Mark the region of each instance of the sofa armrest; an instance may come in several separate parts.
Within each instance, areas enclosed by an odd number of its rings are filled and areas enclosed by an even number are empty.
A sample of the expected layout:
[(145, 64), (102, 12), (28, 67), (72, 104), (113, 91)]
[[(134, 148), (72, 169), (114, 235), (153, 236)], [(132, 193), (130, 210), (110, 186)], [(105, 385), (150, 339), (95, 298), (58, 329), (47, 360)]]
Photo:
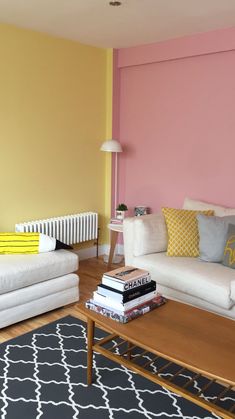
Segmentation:
[(165, 219), (162, 213), (156, 213), (143, 216), (124, 219), (123, 229), (124, 235), (124, 243), (125, 261), (126, 265), (133, 265), (133, 258), (147, 254), (166, 251), (168, 239), (167, 230)]

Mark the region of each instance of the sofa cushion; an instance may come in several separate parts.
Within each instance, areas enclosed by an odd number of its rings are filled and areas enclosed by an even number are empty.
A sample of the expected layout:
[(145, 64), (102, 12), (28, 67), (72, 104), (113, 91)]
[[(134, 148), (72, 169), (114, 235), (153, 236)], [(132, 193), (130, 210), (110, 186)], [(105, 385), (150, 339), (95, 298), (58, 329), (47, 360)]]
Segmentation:
[(230, 318), (235, 320), (235, 305), (233, 305), (230, 309), (226, 309), (218, 306), (209, 302), (188, 294), (182, 293), (179, 291), (162, 285), (158, 285), (158, 291), (167, 298), (182, 302), (202, 309), (205, 310)]
[(235, 209), (233, 208), (229, 208), (220, 206), (215, 204), (203, 202), (203, 201), (196, 200), (186, 197), (184, 201), (183, 208), (183, 209), (192, 210), (201, 210), (199, 211), (206, 210), (210, 210), (208, 209), (214, 210), (214, 214), (217, 216), (224, 216), (235, 215)]
[(45, 252), (49, 252), (54, 250), (65, 249), (72, 249), (72, 247), (54, 238), (49, 236), (42, 233), (34, 232), (0, 232), (0, 254), (36, 254)]
[(24, 304), (46, 297), (52, 294), (56, 295), (62, 291), (76, 287), (78, 287), (79, 281), (78, 275), (71, 273), (39, 283), (26, 287), (9, 292), (0, 295), (0, 313), (5, 310)]
[(235, 223), (233, 224), (229, 224), (227, 234), (225, 248), (224, 247), (223, 262), (222, 260), (223, 265), (227, 266), (227, 267), (235, 269)]
[[(182, 256), (195, 257), (199, 256), (199, 238), (198, 223), (196, 217), (199, 211), (186, 210), (182, 209), (166, 208), (162, 208), (163, 213), (166, 221), (168, 234), (168, 239), (167, 256)], [(213, 211), (211, 210), (202, 212), (206, 215), (213, 215)]]
[(60, 250), (47, 253), (42, 253), (34, 255), (0, 255), (0, 294), (1, 294), (21, 288), (70, 273), (76, 271), (78, 267), (78, 256), (73, 252), (65, 250)]
[(231, 283), (231, 298), (235, 304), (235, 278)]
[(223, 259), (224, 249), (226, 242), (229, 224), (235, 224), (235, 216), (227, 216), (223, 217), (211, 216), (213, 217), (203, 215), (202, 213), (197, 215), (199, 234), (199, 246), (200, 258), (205, 261), (210, 262), (222, 262)]
[(0, 254), (39, 254), (39, 240), (40, 234), (37, 232), (31, 232), (27, 233), (1, 232), (0, 235)]
[(142, 256), (133, 259), (133, 266), (149, 270), (153, 280), (160, 284), (177, 290), (190, 295), (197, 297), (226, 309), (228, 309), (235, 303), (230, 297), (231, 282), (234, 281), (234, 270), (225, 267), (221, 264), (204, 262), (197, 258), (177, 257), (169, 257), (164, 253), (158, 253), (154, 254)]
[(164, 216), (160, 213), (156, 214), (152, 214), (136, 217), (134, 220), (134, 235), (133, 252), (134, 256), (139, 256), (152, 253), (158, 252), (162, 252), (166, 251), (167, 247), (168, 238), (166, 225)]

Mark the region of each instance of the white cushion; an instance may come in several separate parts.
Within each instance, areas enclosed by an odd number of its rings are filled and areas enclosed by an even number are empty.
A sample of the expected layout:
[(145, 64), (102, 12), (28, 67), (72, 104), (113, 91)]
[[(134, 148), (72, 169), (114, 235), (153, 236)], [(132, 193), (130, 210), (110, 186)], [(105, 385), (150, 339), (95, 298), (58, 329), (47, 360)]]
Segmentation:
[(134, 241), (133, 252), (134, 256), (139, 256), (152, 253), (158, 252), (162, 252), (166, 251), (168, 238), (167, 233), (167, 229), (164, 216), (160, 213), (156, 214), (153, 214), (136, 217), (134, 221)]
[(29, 301), (23, 304), (16, 305), (13, 309), (12, 307), (5, 310), (1, 310), (0, 315), (0, 328), (2, 328), (12, 324), (26, 319), (32, 317), (36, 316), (49, 311), (78, 301), (79, 297), (79, 293), (78, 286), (74, 287), (71, 287), (45, 296), (32, 301)]
[(234, 270), (223, 266), (222, 264), (205, 262), (202, 261), (197, 258), (181, 257), (170, 257), (165, 254), (167, 253), (157, 253), (159, 254), (154, 254), (142, 256), (133, 259), (133, 266), (149, 270), (153, 280), (160, 284), (199, 298), (226, 309), (228, 309), (233, 306), (234, 302), (230, 297), (231, 283), (234, 279)]
[(223, 207), (215, 204), (207, 203), (202, 201), (196, 200), (186, 197), (184, 201), (183, 208), (183, 209), (192, 210), (214, 210), (214, 215), (223, 217), (224, 216), (235, 215), (235, 209)]
[(171, 299), (181, 302), (209, 311), (235, 320), (235, 305), (233, 306), (229, 309), (225, 309), (209, 302), (188, 294), (182, 293), (181, 292), (171, 288), (166, 287), (162, 285), (158, 285), (158, 291), (163, 295), (168, 298)]
[(58, 293), (67, 289), (76, 287), (78, 289), (79, 279), (78, 275), (72, 273), (45, 281), (23, 288), (19, 289), (0, 295), (0, 313), (4, 310), (8, 309), (40, 299), (49, 295)]
[(39, 240), (39, 253), (47, 252), (55, 250), (56, 244), (56, 239), (47, 235), (40, 233)]
[(0, 255), (0, 294), (1, 294), (44, 281), (49, 279), (58, 277), (76, 271), (78, 267), (78, 256), (73, 252), (65, 250), (60, 250), (47, 253), (43, 253), (30, 255)]

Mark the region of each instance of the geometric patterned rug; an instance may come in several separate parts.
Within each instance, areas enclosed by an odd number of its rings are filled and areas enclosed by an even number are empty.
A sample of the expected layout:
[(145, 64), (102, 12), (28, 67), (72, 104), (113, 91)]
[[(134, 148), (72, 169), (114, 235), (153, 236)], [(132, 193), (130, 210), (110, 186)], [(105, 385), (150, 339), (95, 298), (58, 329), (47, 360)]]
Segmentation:
[[(141, 419), (145, 418), (152, 419), (174, 419), (178, 418), (193, 419), (210, 419), (218, 417), (185, 399), (125, 368), (105, 358), (99, 354), (94, 354), (94, 366), (95, 380), (91, 386), (86, 385), (86, 324), (70, 315), (61, 319), (4, 343), (0, 345), (0, 407), (1, 419)], [(102, 330), (96, 328), (95, 333), (96, 339), (100, 339), (106, 335)], [(233, 399), (227, 396), (221, 403), (232, 403)], [(213, 393), (206, 395), (208, 399), (213, 398)], [(179, 380), (190, 377), (179, 376)], [(200, 383), (196, 382), (194, 386), (200, 387)], [(163, 376), (172, 372), (168, 371)]]

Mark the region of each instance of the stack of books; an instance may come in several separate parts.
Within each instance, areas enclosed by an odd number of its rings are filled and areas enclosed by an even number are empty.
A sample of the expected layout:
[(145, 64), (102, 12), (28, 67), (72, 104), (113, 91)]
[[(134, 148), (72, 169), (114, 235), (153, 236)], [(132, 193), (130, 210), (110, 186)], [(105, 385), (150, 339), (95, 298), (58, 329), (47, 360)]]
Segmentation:
[(86, 301), (86, 307), (99, 313), (122, 323), (126, 323), (131, 320), (144, 314), (165, 303), (165, 299), (156, 292), (156, 282), (151, 280), (149, 272), (145, 270), (127, 266), (125, 266), (103, 274), (102, 283), (98, 285), (97, 289), (93, 294), (93, 299)]
[(111, 218), (110, 223), (113, 224), (123, 224), (123, 220), (115, 218)]

